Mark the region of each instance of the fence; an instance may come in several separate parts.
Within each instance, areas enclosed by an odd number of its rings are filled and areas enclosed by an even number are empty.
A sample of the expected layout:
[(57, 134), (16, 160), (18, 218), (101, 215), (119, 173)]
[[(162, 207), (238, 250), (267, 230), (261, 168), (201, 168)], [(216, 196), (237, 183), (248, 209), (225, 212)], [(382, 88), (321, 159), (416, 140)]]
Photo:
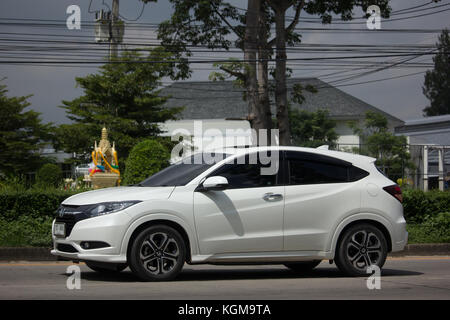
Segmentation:
[[(398, 160), (396, 168), (388, 167), (379, 167), (379, 169), (389, 176), (393, 180), (401, 184), (407, 184), (412, 187), (424, 190), (434, 189), (449, 190), (450, 176), (450, 146), (446, 145), (423, 145), (416, 144), (412, 145), (405, 145), (406, 150), (410, 153), (411, 159), (406, 164), (405, 160)], [(337, 144), (331, 149), (359, 154), (367, 155), (368, 144)]]

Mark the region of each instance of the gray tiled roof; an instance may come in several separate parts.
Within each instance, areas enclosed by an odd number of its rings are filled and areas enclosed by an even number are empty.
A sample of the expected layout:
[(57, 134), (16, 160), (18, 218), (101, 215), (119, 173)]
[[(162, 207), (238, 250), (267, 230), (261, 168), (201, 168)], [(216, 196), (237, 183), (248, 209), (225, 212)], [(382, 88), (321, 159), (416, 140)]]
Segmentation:
[[(242, 94), (243, 88), (235, 87), (232, 81), (206, 81), (202, 82), (177, 82), (162, 89), (161, 95), (173, 97), (166, 102), (166, 106), (171, 107), (184, 106), (185, 108), (181, 115), (182, 119), (215, 119), (238, 118), (245, 118), (247, 114), (247, 102), (242, 99)], [(318, 92), (314, 94), (307, 92), (303, 93), (306, 99), (304, 103), (300, 105), (291, 102), (291, 107), (311, 111), (315, 111), (319, 109), (328, 109), (332, 118), (339, 119), (362, 119), (367, 111), (374, 111), (382, 113), (388, 118), (389, 122), (396, 126), (402, 124), (403, 121), (391, 115), (384, 112), (379, 109), (324, 82), (316, 78), (289, 78), (287, 82), (288, 92), (290, 98), (293, 85), (300, 82), (303, 86), (312, 85), (318, 88)], [(272, 95), (272, 114), (275, 114), (274, 98)]]

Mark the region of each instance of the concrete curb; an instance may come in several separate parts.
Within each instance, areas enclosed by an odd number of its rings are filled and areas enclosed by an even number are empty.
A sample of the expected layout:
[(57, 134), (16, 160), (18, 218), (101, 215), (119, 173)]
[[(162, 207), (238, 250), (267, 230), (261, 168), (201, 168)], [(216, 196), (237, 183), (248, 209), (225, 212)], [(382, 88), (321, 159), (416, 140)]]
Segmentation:
[(0, 261), (56, 261), (57, 257), (50, 254), (51, 248), (41, 247), (0, 247)]
[[(39, 247), (0, 247), (0, 261), (58, 261), (57, 257), (50, 254), (51, 248)], [(421, 256), (444, 255), (450, 255), (450, 243), (441, 243), (439, 244), (411, 244), (406, 246), (404, 250), (400, 252), (390, 253), (389, 256), (397, 257), (402, 256)]]
[(444, 255), (450, 255), (450, 243), (440, 243), (436, 244), (411, 244), (407, 245), (403, 251), (388, 254), (390, 256), (396, 257), (399, 256), (421, 256)]

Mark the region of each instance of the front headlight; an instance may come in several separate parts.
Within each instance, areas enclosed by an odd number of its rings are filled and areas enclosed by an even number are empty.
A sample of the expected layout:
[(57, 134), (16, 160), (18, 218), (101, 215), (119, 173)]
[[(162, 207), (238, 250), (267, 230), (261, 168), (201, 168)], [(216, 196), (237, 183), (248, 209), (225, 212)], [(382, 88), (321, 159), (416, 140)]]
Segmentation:
[(97, 204), (94, 208), (90, 209), (87, 213), (92, 217), (94, 217), (112, 213), (120, 211), (125, 209), (142, 201), (124, 201), (122, 202), (109, 202), (101, 203)]

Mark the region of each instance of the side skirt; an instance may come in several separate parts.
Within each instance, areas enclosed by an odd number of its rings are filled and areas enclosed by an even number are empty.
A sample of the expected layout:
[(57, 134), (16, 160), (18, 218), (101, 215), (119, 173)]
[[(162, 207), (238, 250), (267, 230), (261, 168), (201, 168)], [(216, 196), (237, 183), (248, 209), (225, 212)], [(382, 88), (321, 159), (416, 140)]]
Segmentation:
[(258, 252), (236, 253), (226, 253), (210, 255), (198, 255), (192, 256), (191, 264), (275, 264), (300, 261), (321, 260), (329, 260), (334, 258), (333, 252), (313, 251), (283, 251), (281, 252)]

